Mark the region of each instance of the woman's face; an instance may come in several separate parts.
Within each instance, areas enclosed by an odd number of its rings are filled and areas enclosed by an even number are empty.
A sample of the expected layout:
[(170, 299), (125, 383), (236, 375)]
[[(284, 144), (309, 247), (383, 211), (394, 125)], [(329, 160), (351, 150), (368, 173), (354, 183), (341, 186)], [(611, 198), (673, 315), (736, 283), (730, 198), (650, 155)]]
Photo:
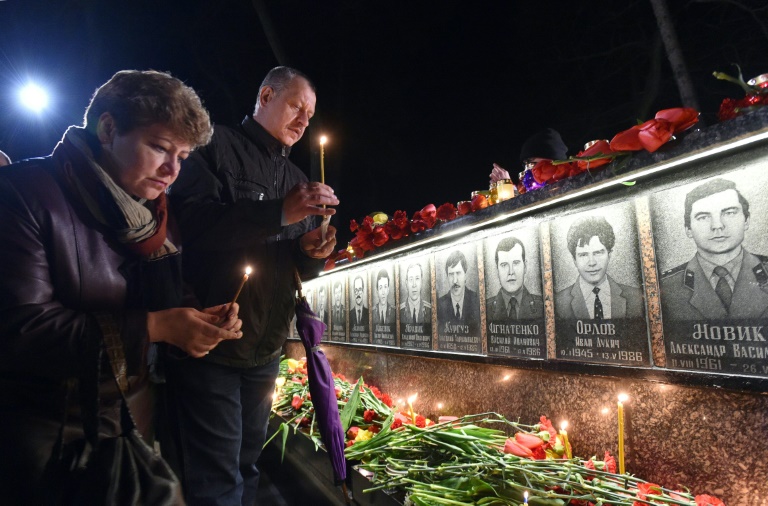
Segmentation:
[(179, 139), (164, 124), (155, 124), (150, 126), (136, 128), (124, 134), (113, 131), (108, 142), (102, 142), (103, 147), (111, 153), (117, 166), (114, 174), (110, 174), (124, 191), (135, 197), (153, 200), (166, 190), (170, 184), (174, 182), (179, 173), (181, 161), (189, 155), (192, 146)]

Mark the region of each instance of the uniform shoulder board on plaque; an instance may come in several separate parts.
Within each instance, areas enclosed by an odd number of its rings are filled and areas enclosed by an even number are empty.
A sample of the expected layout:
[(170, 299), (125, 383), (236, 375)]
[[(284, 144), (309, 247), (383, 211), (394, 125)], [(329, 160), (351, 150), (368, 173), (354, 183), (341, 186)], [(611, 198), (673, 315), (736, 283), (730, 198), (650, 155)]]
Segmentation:
[(683, 263), (671, 269), (662, 272), (661, 277), (664, 278), (669, 277), (685, 269), (687, 265), (687, 263)]
[(753, 272), (758, 283), (761, 285), (768, 283), (768, 274), (766, 271), (766, 266), (768, 263), (768, 257), (760, 255), (756, 255), (761, 263), (753, 268)]
[(405, 302), (401, 302), (399, 306), (400, 309), (404, 309), (406, 306), (406, 302), (404, 301)]

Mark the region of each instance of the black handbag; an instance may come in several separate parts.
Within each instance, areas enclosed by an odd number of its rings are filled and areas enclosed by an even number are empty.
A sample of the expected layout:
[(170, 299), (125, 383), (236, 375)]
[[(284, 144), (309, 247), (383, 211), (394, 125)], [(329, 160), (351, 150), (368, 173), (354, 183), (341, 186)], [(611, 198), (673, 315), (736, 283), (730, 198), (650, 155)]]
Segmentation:
[[(103, 334), (113, 373), (122, 396), (120, 412), (121, 435), (98, 439), (98, 385), (97, 381), (99, 366), (96, 367), (96, 376), (85, 382), (81, 377), (80, 402), (85, 437), (62, 445), (64, 423), (46, 470), (45, 482), (49, 488), (49, 503), (58, 506), (80, 505), (95, 506), (184, 506), (184, 502), (180, 482), (165, 460), (144, 441), (136, 428), (125, 397), (127, 386), (125, 358), (119, 334), (102, 326)], [(101, 347), (98, 348), (97, 364), (101, 364)]]

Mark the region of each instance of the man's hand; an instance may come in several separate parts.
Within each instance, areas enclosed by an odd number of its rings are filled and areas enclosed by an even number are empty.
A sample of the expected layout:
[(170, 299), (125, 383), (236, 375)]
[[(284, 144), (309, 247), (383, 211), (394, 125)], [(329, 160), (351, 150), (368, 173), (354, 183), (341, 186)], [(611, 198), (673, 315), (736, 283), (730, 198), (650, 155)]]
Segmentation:
[(198, 358), (204, 356), (224, 339), (238, 339), (243, 336), (241, 330), (242, 322), (237, 316), (240, 307), (235, 303), (230, 309), (228, 303), (199, 311), (192, 308), (177, 308), (148, 313), (147, 321), (149, 340), (155, 342), (163, 341), (176, 346), (193, 357)]
[(330, 216), (336, 213), (335, 209), (321, 207), (324, 205), (338, 205), (339, 201), (331, 187), (318, 182), (304, 182), (296, 185), (285, 195), (283, 206), (282, 221), (282, 225), (285, 226), (296, 223), (311, 215)]
[(322, 227), (318, 227), (300, 237), (300, 246), (303, 252), (311, 258), (320, 259), (326, 258), (334, 251), (336, 244), (336, 228), (330, 225), (327, 228), (325, 242), (322, 238)]
[(490, 180), (490, 183), (494, 183), (499, 180), (506, 179), (511, 179), (509, 173), (503, 168), (494, 162), (492, 171), (489, 176)]

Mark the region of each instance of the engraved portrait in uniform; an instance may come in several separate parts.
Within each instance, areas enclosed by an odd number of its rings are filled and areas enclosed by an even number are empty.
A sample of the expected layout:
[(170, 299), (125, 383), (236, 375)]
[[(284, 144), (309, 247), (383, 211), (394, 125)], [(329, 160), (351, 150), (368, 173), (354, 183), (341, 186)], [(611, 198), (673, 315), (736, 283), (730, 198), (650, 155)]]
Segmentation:
[(400, 285), (400, 329), (401, 347), (407, 348), (432, 349), (432, 331), (431, 276), (429, 257), (414, 258), (410, 257), (403, 257), (399, 263)]
[(394, 270), (392, 262), (388, 262), (372, 267), (369, 271), (370, 279), (373, 284), (372, 289), (372, 297), (375, 302), (372, 306), (373, 326), (373, 345), (396, 346), (397, 342), (396, 335), (396, 316)]
[(768, 243), (764, 218), (768, 209), (762, 190), (768, 181), (764, 171), (748, 169), (708, 179), (651, 195), (652, 222), (660, 280), (661, 309), (668, 368), (678, 368), (768, 375), (768, 365), (765, 361), (763, 327), (768, 316)]
[(649, 364), (649, 342), (645, 312), (645, 304), (639, 255), (637, 224), (632, 200), (586, 212), (560, 217), (550, 223), (553, 264), (554, 300), (557, 358), (572, 360), (640, 365)]
[(349, 322), (350, 330), (349, 334), (351, 343), (370, 343), (370, 325), (367, 275), (367, 271), (357, 271), (349, 274), (348, 279), (350, 289), (349, 298)]
[(438, 344), (440, 350), (474, 353), (482, 353), (479, 296), (479, 282), (476, 247), (474, 243), (468, 243), (444, 250), (436, 253)]
[(486, 333), (488, 344), (488, 353), (493, 354), (539, 358), (545, 358), (546, 343), (544, 321), (544, 304), (542, 296), (541, 267), (538, 240), (538, 226), (530, 226), (525, 228), (499, 234), (492, 234), (485, 240), (484, 258), (486, 305)]
[(347, 312), (345, 304), (345, 280), (343, 275), (335, 275), (330, 277), (328, 284), (329, 284), (331, 292), (331, 341), (343, 342), (346, 341), (346, 324)]

